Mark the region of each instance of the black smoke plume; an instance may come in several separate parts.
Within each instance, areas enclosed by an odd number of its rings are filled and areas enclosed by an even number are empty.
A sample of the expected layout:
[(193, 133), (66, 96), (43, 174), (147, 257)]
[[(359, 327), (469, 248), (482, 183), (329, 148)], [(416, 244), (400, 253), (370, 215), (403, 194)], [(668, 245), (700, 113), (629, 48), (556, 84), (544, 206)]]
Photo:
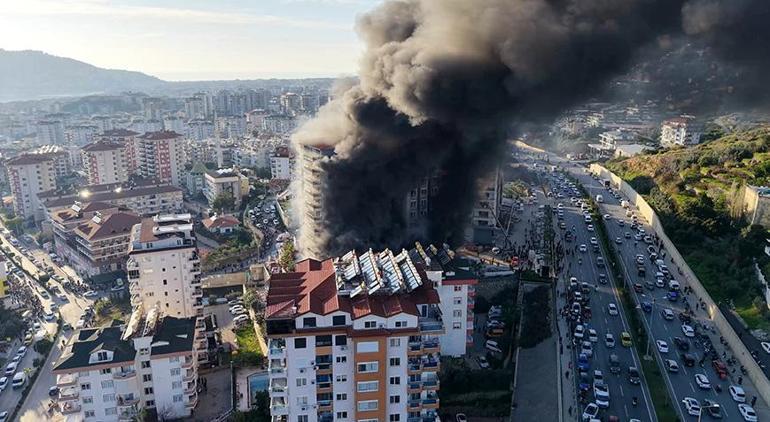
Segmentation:
[[(458, 243), (473, 204), (477, 180), (501, 161), (509, 129), (517, 124), (545, 120), (596, 93), (611, 78), (626, 70), (639, 49), (665, 36), (678, 36), (682, 31), (682, 12), (701, 13), (707, 2), (724, 8), (728, 1), (640, 0), (408, 0), (388, 1), (359, 20), (358, 30), (366, 45), (358, 83), (350, 85), (294, 136), (299, 150), (304, 145), (332, 145), (336, 154), (322, 162), (324, 176), (317, 196), (298, 194), (298, 214), (302, 220), (300, 244), (309, 256), (325, 257), (358, 247), (398, 247), (414, 237), (432, 241)], [(430, 211), (416, 232), (406, 229), (405, 202), (409, 191), (434, 172), (442, 179)], [(707, 39), (718, 27), (719, 21), (711, 21), (705, 18), (689, 22), (688, 32)], [(312, 201), (322, 208), (320, 220), (305, 218)]]

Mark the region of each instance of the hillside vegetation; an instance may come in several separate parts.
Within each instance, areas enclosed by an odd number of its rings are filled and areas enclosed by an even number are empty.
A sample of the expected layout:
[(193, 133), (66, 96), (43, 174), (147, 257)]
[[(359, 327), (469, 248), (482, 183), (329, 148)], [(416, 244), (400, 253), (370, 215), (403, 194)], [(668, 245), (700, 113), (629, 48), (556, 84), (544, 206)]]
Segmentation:
[(627, 159), (609, 161), (606, 166), (632, 185), (658, 213), (667, 233), (716, 302), (730, 303), (752, 328), (770, 329), (770, 318), (753, 267), (755, 261), (770, 276), (770, 260), (762, 250), (768, 235), (767, 228), (748, 225), (741, 216), (744, 185), (770, 185), (770, 127), (762, 127), (719, 137), (713, 141), (691, 148), (683, 148), (642, 155)]

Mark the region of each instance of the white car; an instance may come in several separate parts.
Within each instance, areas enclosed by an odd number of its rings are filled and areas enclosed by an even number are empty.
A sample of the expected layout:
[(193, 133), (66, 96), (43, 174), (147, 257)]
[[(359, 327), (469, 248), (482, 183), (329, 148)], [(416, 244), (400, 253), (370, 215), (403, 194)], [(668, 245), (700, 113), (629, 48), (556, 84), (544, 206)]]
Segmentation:
[(587, 252), (587, 246), (585, 244), (581, 244), (579, 247), (579, 251), (582, 252)]
[(605, 344), (607, 348), (614, 348), (615, 346), (615, 340), (613, 334), (609, 333), (608, 332), (605, 336)]
[(241, 305), (235, 305), (229, 308), (229, 312), (232, 314), (240, 313), (246, 309)]
[(48, 312), (44, 314), (44, 319), (49, 322), (54, 320), (55, 319), (55, 315), (53, 313), (49, 312)]
[(672, 320), (674, 319), (674, 315), (673, 311), (667, 308), (666, 308), (661, 311), (662, 315), (665, 320)]
[(588, 336), (590, 341), (594, 343), (597, 342), (598, 342), (598, 335), (595, 329), (589, 329), (588, 332)]
[(18, 364), (15, 362), (11, 362), (7, 364), (5, 370), (5, 375), (13, 375), (16, 371)]
[(86, 291), (83, 295), (87, 298), (90, 298), (98, 296), (98, 293), (92, 290), (88, 290), (90, 291)]
[(662, 340), (657, 340), (656, 343), (657, 348), (660, 353), (667, 353), (669, 352), (669, 348), (666, 342)]
[(732, 385), (728, 387), (728, 389), (731, 396), (734, 401), (738, 403), (745, 403), (746, 399), (745, 391), (740, 386)]
[(241, 324), (246, 322), (250, 319), (248, 315), (246, 314), (242, 314), (237, 316), (233, 319), (233, 322), (236, 324)]
[(668, 359), (664, 362), (666, 367), (669, 372), (675, 373), (679, 371), (678, 363), (674, 360), (670, 359)]
[(744, 420), (748, 422), (757, 422), (758, 420), (756, 413), (752, 407), (747, 404), (743, 403), (738, 405), (739, 411)]
[(584, 332), (585, 330), (583, 325), (580, 324), (576, 326), (574, 332), (574, 337), (580, 339), (582, 339), (584, 336)]
[(589, 420), (596, 419), (597, 416), (599, 412), (599, 407), (594, 403), (589, 403), (585, 408), (582, 414), (582, 419), (585, 420)]
[(617, 305), (613, 303), (609, 303), (611, 304), (608, 304), (608, 311), (609, 315), (613, 316), (617, 316), (619, 312), (618, 311)]
[(694, 329), (690, 326), (686, 324), (683, 324), (682, 327), (682, 331), (686, 337), (694, 337), (695, 333), (694, 334)]
[(17, 350), (16, 355), (22, 357), (25, 355), (27, 351), (27, 347), (26, 346), (22, 346)]
[(8, 378), (6, 377), (1, 377), (0, 380), (0, 392), (4, 391), (8, 384)]
[(595, 237), (591, 237), (590, 239), (590, 243), (593, 245), (598, 245), (598, 241), (597, 240)]
[(761, 347), (763, 348), (766, 353), (770, 354), (770, 342), (761, 342)]
[(697, 399), (689, 397), (685, 397), (682, 401), (686, 409), (688, 414), (692, 416), (701, 416), (701, 410), (700, 405)]
[(587, 231), (592, 232), (594, 231), (594, 226), (592, 224), (588, 224), (587, 229)]
[(704, 374), (695, 374), (695, 381), (699, 388), (704, 389), (710, 389), (711, 387), (710, 382), (706, 375)]
[(0, 412), (0, 422), (4, 422), (8, 421), (9, 416), (9, 412), (7, 411), (4, 411)]
[(595, 385), (598, 383), (602, 383), (604, 382), (604, 378), (603, 373), (601, 370), (594, 370), (593, 380), (593, 384)]
[(591, 358), (593, 357), (593, 353), (592, 344), (590, 341), (583, 341), (582, 344), (580, 353), (584, 354), (588, 357)]
[(609, 406), (610, 395), (609, 390), (607, 385), (602, 382), (594, 383), (594, 396), (596, 405), (601, 408), (608, 408)]

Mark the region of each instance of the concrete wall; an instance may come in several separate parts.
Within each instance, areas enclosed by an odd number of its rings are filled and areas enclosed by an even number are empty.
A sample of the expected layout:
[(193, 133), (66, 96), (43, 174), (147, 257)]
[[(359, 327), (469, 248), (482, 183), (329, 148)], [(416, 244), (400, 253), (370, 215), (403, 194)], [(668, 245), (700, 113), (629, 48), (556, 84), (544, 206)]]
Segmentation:
[(770, 197), (760, 195), (756, 187), (748, 186), (744, 186), (743, 205), (743, 210), (747, 221), (751, 224), (761, 225), (767, 228), (770, 228)]
[(735, 357), (747, 370), (748, 376), (757, 388), (760, 395), (765, 402), (770, 403), (770, 382), (751, 355), (749, 351), (732, 328), (704, 287), (666, 234), (657, 215), (645, 200), (629, 185), (619, 177), (602, 166), (597, 164), (591, 164), (590, 169), (591, 173), (596, 174), (606, 180), (610, 180), (613, 186), (621, 192), (638, 208), (638, 212), (647, 220), (654, 231), (663, 244), (669, 256), (682, 273), (678, 278), (684, 278), (688, 283), (694, 293), (705, 302), (709, 316), (716, 327), (732, 349)]

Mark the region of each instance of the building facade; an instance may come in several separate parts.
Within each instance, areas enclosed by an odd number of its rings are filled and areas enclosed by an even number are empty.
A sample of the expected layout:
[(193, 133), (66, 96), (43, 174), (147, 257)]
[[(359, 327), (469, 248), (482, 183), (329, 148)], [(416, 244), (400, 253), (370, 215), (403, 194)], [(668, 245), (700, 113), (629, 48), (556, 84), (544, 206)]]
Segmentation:
[(183, 173), (186, 161), (182, 136), (175, 132), (167, 131), (147, 132), (138, 137), (138, 153), (139, 173), (146, 178), (155, 179), (181, 187), (184, 179)]
[(109, 141), (100, 141), (95, 143), (91, 143), (83, 147), (82, 151), (83, 163), (89, 184), (94, 185), (112, 183), (120, 183), (128, 181), (130, 175), (125, 143)]
[(294, 155), (287, 146), (278, 146), (270, 157), (271, 179), (287, 180), (293, 180), (294, 174)]
[(39, 193), (56, 188), (56, 173), (53, 159), (45, 154), (25, 154), (6, 161), (6, 166), (16, 215), (26, 219), (33, 218), (37, 221), (42, 220), (44, 213), (42, 204), (38, 196)]
[(699, 143), (702, 133), (702, 129), (694, 123), (694, 119), (686, 117), (676, 117), (678, 118), (668, 119), (661, 124), (661, 145), (665, 147), (680, 146), (694, 145)]

